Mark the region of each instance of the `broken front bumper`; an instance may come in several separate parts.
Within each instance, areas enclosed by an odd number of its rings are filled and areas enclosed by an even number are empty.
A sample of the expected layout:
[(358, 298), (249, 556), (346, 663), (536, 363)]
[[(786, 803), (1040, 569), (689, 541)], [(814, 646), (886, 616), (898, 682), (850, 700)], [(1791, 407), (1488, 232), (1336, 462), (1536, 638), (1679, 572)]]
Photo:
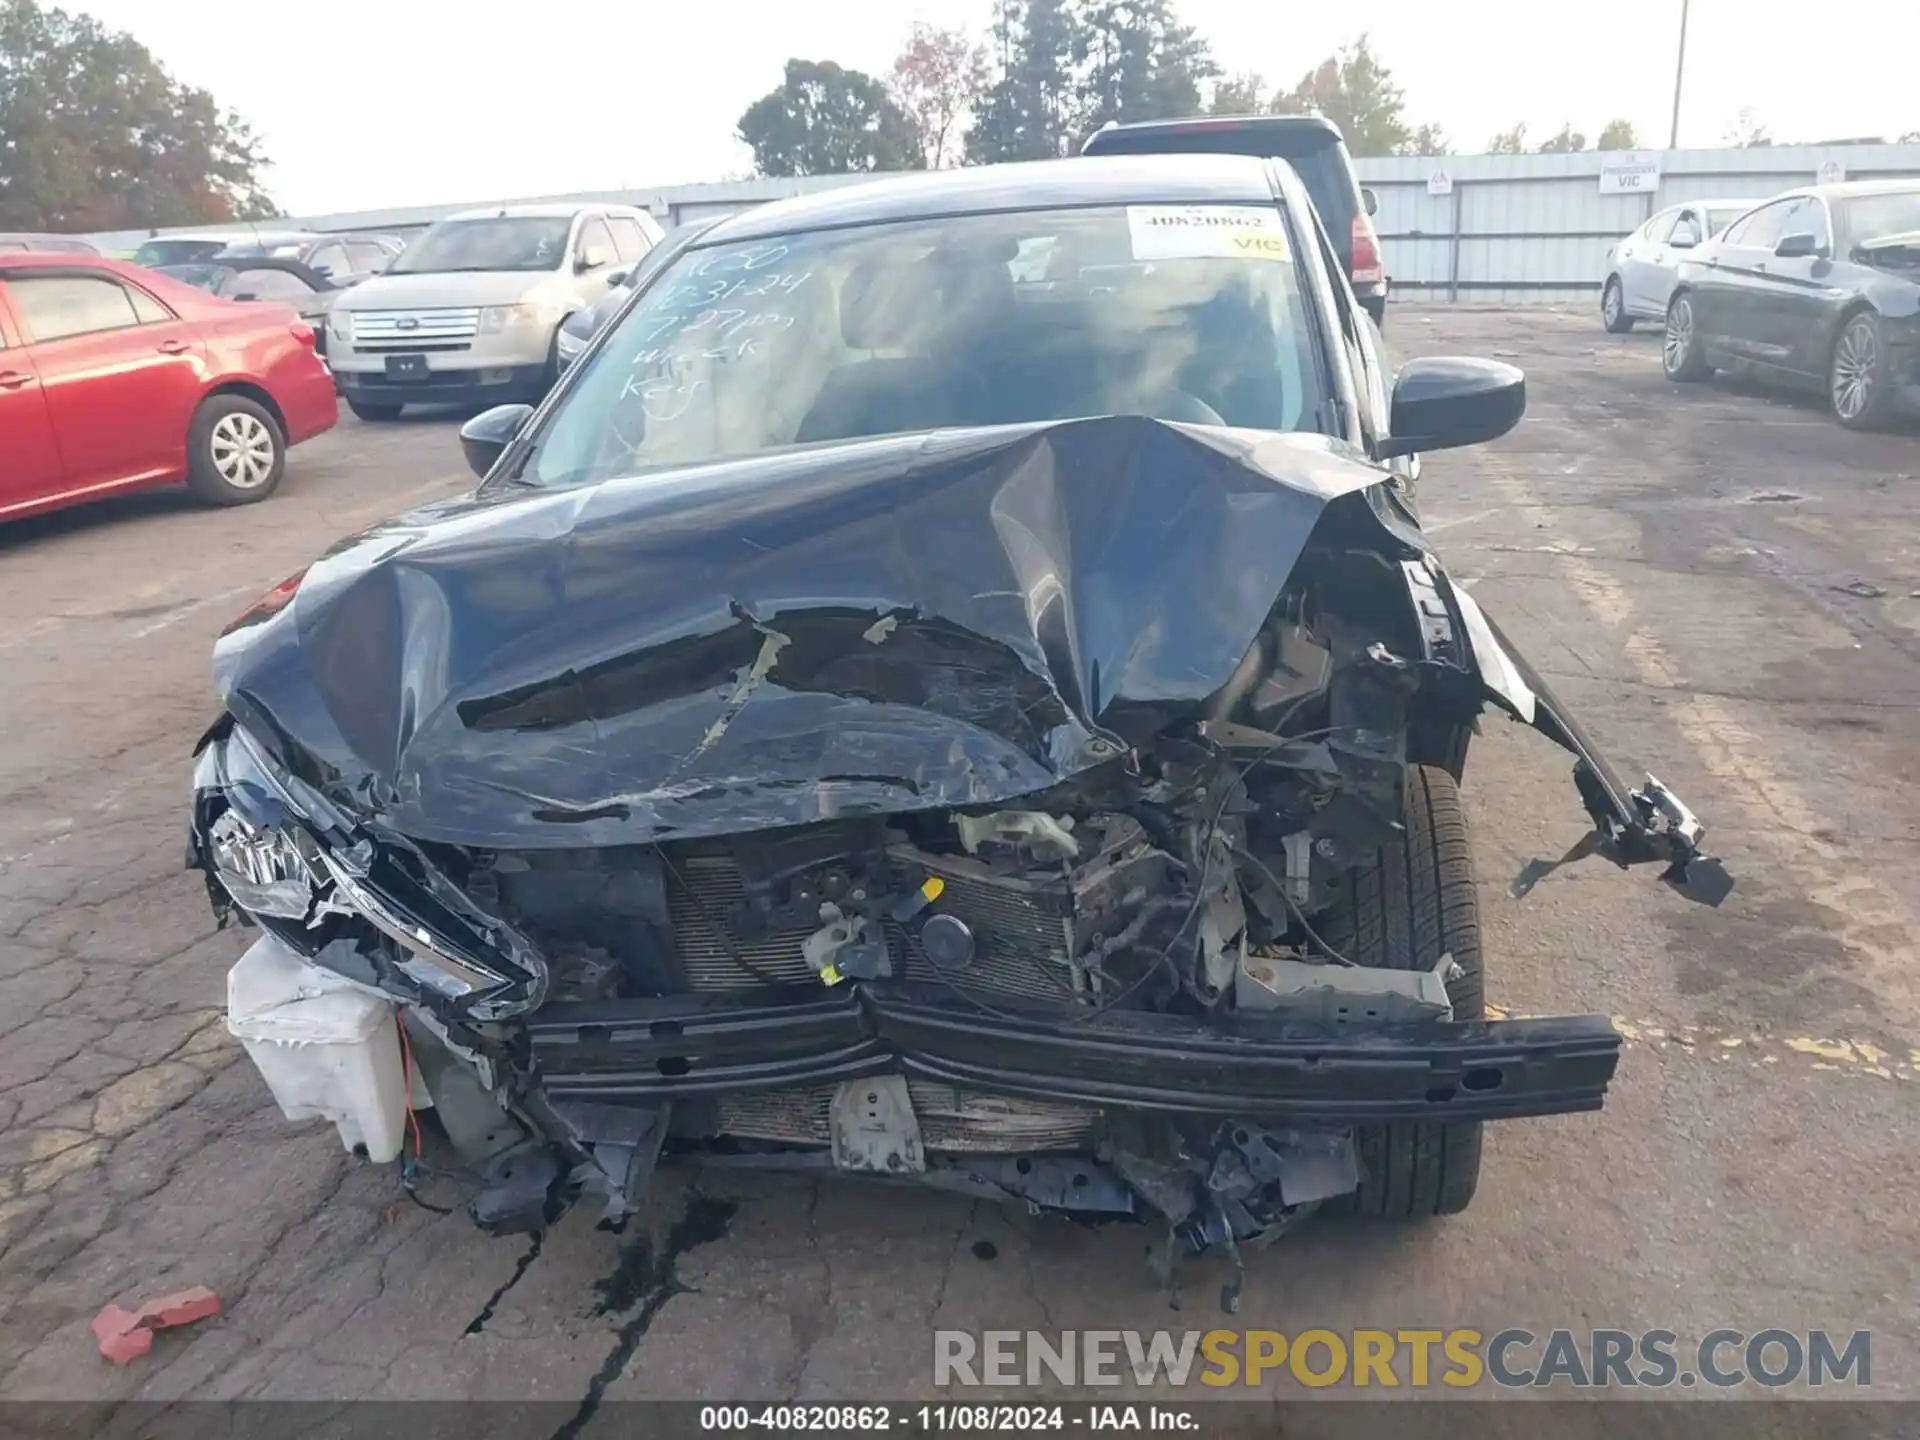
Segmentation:
[(1599, 1110), (1616, 1067), (1621, 1039), (1606, 1016), (1340, 1025), (1240, 1016), (1213, 1022), (1140, 1012), (1066, 1017), (983, 1010), (914, 987), (872, 982), (850, 994), (775, 1004), (684, 998), (548, 1005), (525, 1022), (540, 1085), (550, 1099), (643, 1104), (840, 1081), (896, 1072), (1012, 1095), (1158, 1113), (1362, 1123), (1489, 1120)]

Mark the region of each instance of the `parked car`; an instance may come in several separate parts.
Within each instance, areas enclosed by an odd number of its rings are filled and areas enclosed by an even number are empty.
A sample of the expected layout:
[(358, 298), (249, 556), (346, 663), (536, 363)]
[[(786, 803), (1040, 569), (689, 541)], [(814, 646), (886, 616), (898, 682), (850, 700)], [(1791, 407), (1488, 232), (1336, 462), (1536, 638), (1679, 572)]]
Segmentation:
[(1379, 239), (1371, 218), (1377, 206), (1373, 193), (1360, 185), (1339, 127), (1321, 116), (1216, 116), (1110, 125), (1095, 133), (1083, 146), (1083, 155), (1228, 153), (1282, 159), (1297, 173), (1335, 249), (1355, 296), (1377, 325), (1383, 325), (1389, 284)]
[(287, 449), (330, 428), (338, 418), (332, 383), (314, 350), (315, 331), (287, 305), (235, 306), (126, 262), (66, 255), (0, 254), (0, 457), (0, 519), (14, 518), (124, 491), (184, 480), (200, 499), (225, 506), (265, 500), (281, 482)]
[(573, 314), (562, 324), (557, 341), (557, 360), (562, 371), (574, 362), (592, 339), (619, 310), (634, 290), (640, 287), (716, 222), (717, 218), (697, 221), (668, 232), (663, 241), (653, 246), (622, 282), (611, 287), (603, 297)]
[[(1378, 348), (1292, 171), (1237, 155), (1066, 160), (937, 172), (779, 201), (717, 223), (654, 276), (542, 407), (496, 406), (462, 429), (479, 492), (414, 510), (340, 544), (233, 622), (214, 656), (225, 712), (197, 749), (189, 848), (220, 916), (238, 907), (264, 932), (229, 975), (232, 1023), (296, 1116), (322, 1114), (378, 1162), (402, 1155), (409, 1094), (430, 1099), (477, 1187), (468, 1210), (489, 1231), (540, 1230), (583, 1191), (627, 1214), (663, 1152), (903, 1179), (1100, 1219), (1157, 1217), (1194, 1250), (1235, 1248), (1280, 1231), (1322, 1201), (1406, 1219), (1461, 1210), (1476, 1189), (1482, 1121), (1599, 1107), (1622, 1043), (1607, 1015), (1486, 1019), (1474, 873), (1457, 781), (1484, 705), (1519, 716), (1571, 751), (1594, 847), (1620, 864), (1651, 860), (1699, 899), (1725, 894), (1692, 815), (1655, 780), (1631, 792), (1394, 501), (1388, 456), (1492, 440), (1523, 415), (1522, 372), (1481, 358), (1409, 359), (1388, 400)], [(1039, 247), (1114, 257), (1087, 277), (1022, 282), (1011, 262)]]
[(75, 236), (37, 233), (0, 233), (0, 255), (24, 252), (60, 253), (96, 256), (101, 252), (91, 242)]
[(385, 269), (406, 246), (394, 236), (350, 234), (305, 235), (270, 237), (230, 245), (211, 258), (221, 261), (262, 257), (295, 261), (340, 288), (347, 288)]
[(211, 258), (232, 245), (244, 242), (250, 238), (249, 231), (241, 230), (227, 233), (186, 236), (154, 236), (142, 242), (132, 253), (132, 263), (147, 268), (157, 269), (163, 266), (195, 263)]
[(1763, 202), (1757, 199), (1716, 199), (1673, 205), (1657, 213), (1607, 252), (1601, 302), (1602, 318), (1609, 333), (1628, 333), (1639, 319), (1663, 320), (1678, 277), (1679, 262), (1685, 254), (1719, 233), (1736, 218)]
[(1698, 381), (1722, 369), (1824, 393), (1833, 416), (1850, 429), (1878, 428), (1897, 413), (1920, 414), (1920, 181), (1853, 182), (1795, 190), (1754, 209), (1685, 257), (1667, 314), (1662, 363), (1672, 381)]
[(242, 302), (269, 301), (291, 305), (316, 331), (316, 348), (324, 357), (327, 314), (343, 289), (297, 260), (239, 256), (228, 250), (219, 257), (194, 264), (158, 267), (156, 272), (224, 299)]
[(436, 222), (383, 272), (358, 286), (332, 309), (329, 356), (351, 411), (365, 421), (395, 419), (406, 404), (458, 403), (540, 398), (559, 374), (558, 335), (562, 323), (577, 310), (604, 297), (661, 238), (660, 226), (647, 213), (630, 207), (595, 204), (515, 205), (460, 213)]

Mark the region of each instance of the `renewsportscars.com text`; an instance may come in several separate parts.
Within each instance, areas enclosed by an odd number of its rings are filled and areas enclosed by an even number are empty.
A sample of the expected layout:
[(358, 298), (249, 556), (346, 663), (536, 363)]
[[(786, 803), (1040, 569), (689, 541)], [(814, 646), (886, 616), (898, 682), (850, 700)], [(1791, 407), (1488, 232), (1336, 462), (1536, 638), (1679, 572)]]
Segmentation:
[(1595, 1388), (1868, 1387), (1871, 1383), (1871, 1332), (1718, 1329), (1689, 1342), (1671, 1330), (1557, 1329), (1543, 1334), (1512, 1328), (1489, 1333), (1472, 1329), (1183, 1331), (936, 1331), (932, 1382), (937, 1386), (1013, 1386), (1058, 1383), (1080, 1386), (1151, 1385), (1228, 1387), (1290, 1382), (1311, 1388), (1345, 1385), (1361, 1388)]

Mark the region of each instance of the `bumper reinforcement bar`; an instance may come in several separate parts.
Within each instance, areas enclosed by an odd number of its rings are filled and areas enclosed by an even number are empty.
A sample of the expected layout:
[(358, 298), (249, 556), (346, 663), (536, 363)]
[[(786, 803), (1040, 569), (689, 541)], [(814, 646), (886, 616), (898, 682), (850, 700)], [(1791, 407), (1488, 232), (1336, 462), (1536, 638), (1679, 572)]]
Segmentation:
[(1488, 1120), (1599, 1110), (1617, 1063), (1621, 1039), (1606, 1016), (1590, 1015), (1487, 1021), (1338, 1025), (1241, 1016), (1217, 1022), (1146, 1013), (987, 1015), (950, 996), (879, 982), (845, 995), (772, 1004), (763, 999), (688, 997), (547, 1006), (526, 1019), (539, 1083), (550, 1097), (645, 1102), (828, 1083), (896, 1070), (984, 1091), (1134, 1110), (1229, 1116), (1271, 1115), (1348, 1124), (1414, 1120)]

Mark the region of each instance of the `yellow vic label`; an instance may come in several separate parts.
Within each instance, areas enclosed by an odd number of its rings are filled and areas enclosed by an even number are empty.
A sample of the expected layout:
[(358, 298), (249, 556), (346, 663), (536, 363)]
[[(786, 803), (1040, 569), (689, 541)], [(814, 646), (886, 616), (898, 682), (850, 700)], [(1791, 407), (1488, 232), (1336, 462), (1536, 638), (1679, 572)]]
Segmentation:
[(1243, 230), (1231, 233), (1230, 240), (1234, 254), (1255, 258), (1289, 261), (1291, 257), (1286, 237), (1281, 233)]

